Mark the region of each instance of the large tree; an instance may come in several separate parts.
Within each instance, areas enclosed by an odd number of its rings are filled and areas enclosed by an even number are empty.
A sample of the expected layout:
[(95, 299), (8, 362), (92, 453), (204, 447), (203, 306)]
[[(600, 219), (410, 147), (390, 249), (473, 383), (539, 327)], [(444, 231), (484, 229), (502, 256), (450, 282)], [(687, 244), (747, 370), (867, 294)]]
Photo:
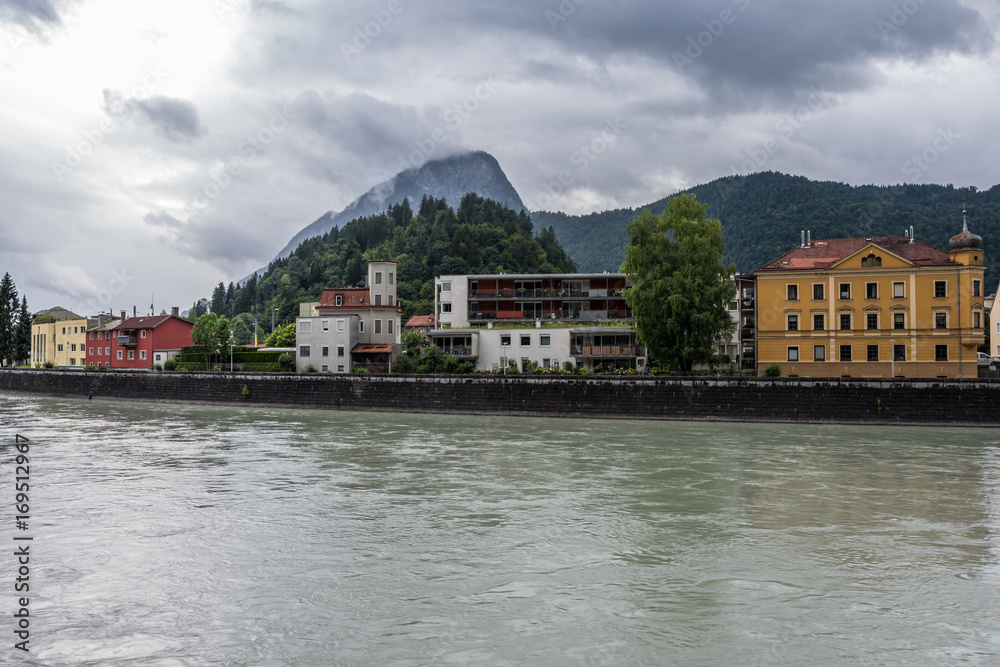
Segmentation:
[(724, 246), (720, 221), (706, 217), (707, 206), (699, 203), (693, 194), (670, 198), (663, 214), (655, 216), (647, 209), (627, 227), (631, 246), (626, 247), (626, 258), (621, 270), (626, 273), (631, 284), (625, 299), (632, 312), (636, 330), (653, 359), (678, 370), (689, 371), (695, 364), (708, 362), (716, 350), (717, 343), (730, 337), (735, 327), (727, 307), (736, 292), (734, 280), (735, 265), (726, 266), (722, 261)]
[(26, 297), (22, 295), (17, 324), (14, 334), (14, 357), (15, 363), (29, 363), (31, 350), (31, 334), (32, 318), (27, 305)]
[(228, 347), (231, 341), (231, 329), (229, 321), (225, 316), (220, 317), (214, 311), (201, 316), (195, 324), (191, 333), (192, 342), (196, 345), (204, 347), (209, 358), (218, 356), (222, 349)]
[(5, 273), (0, 283), (0, 365), (5, 365), (9, 362), (13, 363), (15, 355), (15, 326), (18, 307), (17, 290), (9, 273)]

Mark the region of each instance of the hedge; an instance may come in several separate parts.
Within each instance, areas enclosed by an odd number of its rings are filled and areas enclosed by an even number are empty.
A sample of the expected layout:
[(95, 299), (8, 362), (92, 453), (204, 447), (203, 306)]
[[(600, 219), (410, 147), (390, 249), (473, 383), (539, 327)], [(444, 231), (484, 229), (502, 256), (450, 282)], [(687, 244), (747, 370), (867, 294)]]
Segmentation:
[(282, 369), (278, 363), (245, 363), (242, 368), (243, 372), (282, 372)]
[[(279, 356), (283, 353), (277, 352), (234, 352), (232, 359), (233, 363), (277, 363)], [(192, 352), (190, 353), (183, 353), (178, 357), (178, 361), (182, 363), (200, 363), (205, 364), (209, 355), (204, 352)], [(227, 350), (217, 356), (213, 355), (212, 361), (217, 364), (228, 363), (231, 358)]]

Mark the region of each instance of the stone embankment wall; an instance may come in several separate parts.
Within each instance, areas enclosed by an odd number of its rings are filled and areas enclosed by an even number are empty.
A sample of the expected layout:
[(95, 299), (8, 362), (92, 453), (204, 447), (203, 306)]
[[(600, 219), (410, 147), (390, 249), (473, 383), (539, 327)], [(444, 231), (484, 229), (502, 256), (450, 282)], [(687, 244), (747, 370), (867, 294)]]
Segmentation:
[(194, 403), (371, 411), (632, 419), (987, 426), (1000, 424), (1000, 382), (983, 380), (947, 381), (926, 380), (886, 381), (792, 379), (611, 377), (547, 376), (338, 376), (326, 374), (253, 374), (154, 372), (94, 372), (47, 370), (0, 370), (0, 391), (86, 399)]

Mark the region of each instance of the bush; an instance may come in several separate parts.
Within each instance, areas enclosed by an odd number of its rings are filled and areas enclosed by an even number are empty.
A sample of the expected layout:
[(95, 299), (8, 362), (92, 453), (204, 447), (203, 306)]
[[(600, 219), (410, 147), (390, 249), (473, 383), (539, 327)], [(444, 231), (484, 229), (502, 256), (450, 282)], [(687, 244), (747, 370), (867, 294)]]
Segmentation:
[(764, 371), (764, 376), (773, 378), (781, 376), (782, 370), (781, 366), (777, 362), (767, 367)]
[(50, 360), (45, 362), (44, 361), (43, 368), (50, 369), (55, 368), (54, 362), (50, 361)]
[(415, 357), (408, 355), (404, 355), (393, 365), (392, 369), (393, 373), (408, 374), (417, 373), (418, 362)]
[(295, 357), (290, 353), (281, 353), (278, 359), (278, 363), (282, 371), (289, 372), (294, 371), (295, 365)]
[(162, 371), (164, 370), (163, 365), (159, 364), (153, 364), (151, 368), (156, 371)]
[(565, 372), (570, 373), (574, 372), (575, 368), (574, 364), (569, 361), (564, 361), (562, 365), (562, 371)]
[(280, 364), (276, 363), (244, 363), (242, 369), (243, 372), (281, 372), (284, 370)]
[(163, 364), (163, 369), (166, 371), (172, 371), (176, 370), (178, 366), (178, 362), (174, 359), (167, 359)]
[(364, 375), (365, 374), (369, 374), (369, 370), (361, 366), (356, 363), (352, 363), (350, 371), (351, 373)]
[(309, 364), (304, 367), (303, 372), (310, 373), (317, 373), (317, 369), (314, 365), (310, 364)]

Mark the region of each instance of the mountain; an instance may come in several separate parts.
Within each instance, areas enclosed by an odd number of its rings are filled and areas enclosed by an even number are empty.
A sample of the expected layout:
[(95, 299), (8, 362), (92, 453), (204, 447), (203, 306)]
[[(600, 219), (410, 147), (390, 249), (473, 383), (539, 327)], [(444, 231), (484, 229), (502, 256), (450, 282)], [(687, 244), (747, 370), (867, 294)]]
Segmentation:
[[(475, 151), (426, 162), (422, 166), (404, 171), (374, 187), (338, 213), (328, 212), (296, 234), (277, 255), (275, 259), (287, 258), (304, 240), (323, 235), (335, 227), (341, 227), (352, 220), (384, 213), (391, 207), (408, 199), (415, 207), (425, 196), (444, 200), (456, 207), (466, 193), (474, 193), (520, 212), (524, 206), (518, 194), (493, 156), (483, 151)], [(263, 267), (255, 272), (260, 276), (267, 270)]]
[[(813, 239), (901, 235), (913, 224), (916, 238), (947, 251), (949, 238), (962, 230), (962, 206), (965, 199), (970, 230), (984, 237), (987, 285), (996, 285), (1000, 277), (1000, 184), (982, 192), (973, 187), (957, 188), (952, 185), (910, 184), (887, 186), (857, 186), (771, 172), (763, 172), (749, 175), (725, 177), (685, 190), (709, 206), (708, 216), (720, 220), (726, 247), (725, 261), (735, 263), (739, 272), (747, 274), (799, 244), (801, 230), (811, 230)], [(645, 207), (659, 215), (666, 207), (667, 197), (639, 209), (626, 208), (578, 216), (549, 212), (531, 212), (536, 229), (552, 227), (560, 244), (574, 260), (580, 270), (585, 272), (616, 271), (621, 266), (628, 241), (627, 226)]]

